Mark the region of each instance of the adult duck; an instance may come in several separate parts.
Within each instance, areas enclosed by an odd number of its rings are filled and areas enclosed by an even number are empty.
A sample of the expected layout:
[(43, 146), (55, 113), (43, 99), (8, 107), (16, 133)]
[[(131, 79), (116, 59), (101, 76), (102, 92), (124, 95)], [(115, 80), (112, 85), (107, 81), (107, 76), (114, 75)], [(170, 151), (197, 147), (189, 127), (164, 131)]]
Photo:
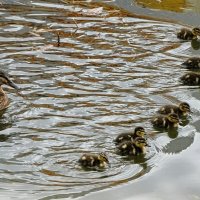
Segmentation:
[(9, 105), (9, 100), (7, 95), (4, 90), (3, 91), (2, 85), (7, 85), (17, 90), (19, 89), (17, 85), (12, 81), (10, 79), (6, 73), (2, 71), (0, 71), (0, 111), (5, 110)]

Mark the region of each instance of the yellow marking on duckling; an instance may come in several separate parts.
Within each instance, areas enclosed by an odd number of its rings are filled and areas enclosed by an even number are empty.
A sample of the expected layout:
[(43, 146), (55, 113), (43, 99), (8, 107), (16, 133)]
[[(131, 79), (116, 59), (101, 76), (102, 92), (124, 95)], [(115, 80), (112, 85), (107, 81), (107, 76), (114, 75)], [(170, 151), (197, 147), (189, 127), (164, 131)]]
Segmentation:
[(142, 153), (145, 154), (146, 152), (147, 151), (145, 147), (142, 147)]
[(161, 107), (161, 111), (165, 111), (165, 110), (164, 106), (162, 109)]
[(127, 147), (127, 144), (125, 144), (121, 147), (124, 149), (128, 148)]
[(123, 137), (120, 137), (119, 140), (123, 140)]
[(163, 125), (165, 128), (166, 122), (166, 121), (163, 117), (162, 122), (163, 120)]
[(157, 122), (158, 120), (158, 118), (156, 118), (152, 121)]
[(184, 37), (185, 39), (187, 35), (187, 32), (185, 30)]
[(80, 159), (82, 160), (86, 160), (86, 156), (84, 156)]
[(182, 112), (183, 117), (184, 116), (187, 116), (187, 112)]
[(133, 153), (134, 156), (136, 153), (136, 151), (134, 147), (132, 151)]
[(190, 78), (190, 75), (186, 75), (186, 78)]
[(103, 168), (108, 164), (106, 162), (102, 162), (102, 164), (101, 162), (99, 166), (102, 168)]
[(104, 166), (103, 163), (100, 163), (100, 167), (103, 167)]
[(91, 161), (91, 165), (93, 165), (94, 161), (94, 158), (92, 157), (90, 157)]
[(173, 127), (176, 127), (174, 128), (178, 127), (178, 123), (174, 123)]

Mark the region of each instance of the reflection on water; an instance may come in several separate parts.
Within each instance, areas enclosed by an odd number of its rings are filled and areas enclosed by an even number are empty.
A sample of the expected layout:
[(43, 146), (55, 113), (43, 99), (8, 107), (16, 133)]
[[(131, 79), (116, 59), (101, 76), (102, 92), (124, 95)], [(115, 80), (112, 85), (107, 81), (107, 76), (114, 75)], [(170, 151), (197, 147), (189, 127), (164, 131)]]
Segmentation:
[(136, 0), (132, 0), (140, 6), (145, 7), (152, 9), (167, 10), (167, 11), (178, 12), (193, 12), (200, 13), (200, 1), (198, 0), (175, 0), (177, 1), (169, 0)]
[(0, 142), (4, 142), (9, 139), (9, 136), (7, 135), (1, 134), (0, 137)]
[[(163, 148), (167, 147), (166, 155), (170, 151), (173, 141), (182, 137), (189, 138), (192, 127), (180, 126), (177, 132), (155, 132), (148, 120), (154, 115), (158, 107), (166, 103), (177, 103), (181, 101), (192, 102), (188, 88), (182, 86), (178, 78), (186, 71), (180, 65), (191, 53), (190, 43), (182, 43), (177, 40), (175, 33), (179, 25), (149, 19), (137, 18), (132, 15), (105, 5), (87, 2), (69, 1), (34, 1), (4, 2), (1, 6), (0, 41), (0, 63), (3, 69), (9, 72), (14, 77), (15, 81), (22, 89), (22, 95), (9, 91), (9, 97), (12, 101), (11, 105), (3, 116), (0, 135), (10, 137), (1, 143), (0, 164), (1, 175), (0, 184), (1, 197), (9, 197), (13, 198), (17, 195), (25, 199), (55, 199), (81, 196), (88, 193), (130, 182), (148, 173), (166, 157)], [(116, 154), (113, 139), (120, 133), (133, 130), (137, 125), (142, 125), (147, 129), (151, 146), (145, 156), (132, 159), (126, 159)], [(111, 167), (103, 171), (89, 171), (81, 170), (77, 165), (77, 161), (83, 153), (105, 151), (109, 157)], [(193, 142), (185, 143), (176, 153), (180, 152), (188, 148)], [(57, 37), (58, 33), (60, 37), (60, 45), (57, 44)], [(198, 109), (198, 103), (190, 105)], [(194, 119), (190, 118), (189, 123)]]
[(154, 1), (150, 0), (135, 0), (135, 1), (138, 5), (142, 5), (141, 6), (150, 8), (154, 9), (167, 10), (175, 12), (183, 12), (183, 10), (190, 6), (190, 3), (186, 0), (175, 0), (177, 1), (171, 0), (152, 0)]
[(200, 41), (198, 40), (192, 40), (191, 43), (192, 48), (195, 50), (199, 50), (200, 48)]

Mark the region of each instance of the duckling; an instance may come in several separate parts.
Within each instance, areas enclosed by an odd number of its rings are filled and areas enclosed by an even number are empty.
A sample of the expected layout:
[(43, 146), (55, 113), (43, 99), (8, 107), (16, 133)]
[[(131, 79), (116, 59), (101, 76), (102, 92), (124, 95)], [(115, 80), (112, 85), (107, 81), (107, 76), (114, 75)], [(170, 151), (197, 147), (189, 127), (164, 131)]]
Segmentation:
[(200, 85), (200, 74), (191, 72), (187, 73), (180, 78), (180, 80), (184, 83), (182, 84), (194, 86), (196, 85)]
[(197, 28), (194, 28), (191, 30), (184, 28), (180, 30), (177, 34), (177, 38), (184, 40), (190, 40), (197, 39), (197, 35), (198, 37), (200, 34), (200, 28), (196, 27)]
[(98, 154), (83, 154), (79, 160), (78, 162), (84, 167), (93, 168), (93, 167), (104, 168), (109, 164), (108, 158), (106, 154), (102, 152)]
[(17, 85), (12, 81), (11, 81), (6, 73), (2, 71), (0, 71), (0, 110), (4, 110), (5, 109), (9, 106), (9, 102), (8, 98), (6, 94), (2, 88), (2, 85), (7, 85), (17, 90), (19, 89)]
[(118, 148), (118, 152), (122, 155), (127, 155), (125, 156), (132, 155), (137, 155), (146, 153), (146, 146), (149, 146), (146, 141), (143, 137), (137, 137), (132, 141), (124, 141), (119, 144), (117, 148)]
[(200, 69), (200, 58), (196, 57), (193, 57), (188, 59), (183, 63), (181, 64), (184, 65), (185, 65), (187, 69), (194, 69), (195, 70)]
[(187, 114), (191, 111), (190, 109), (190, 105), (186, 102), (181, 102), (178, 106), (174, 105), (166, 105), (162, 107), (158, 110), (158, 113), (163, 114), (164, 114), (167, 115), (165, 114), (176, 113), (179, 117), (183, 116), (187, 116)]
[(136, 127), (133, 133), (123, 133), (118, 136), (117, 137), (114, 141), (118, 144), (126, 140), (133, 140), (137, 137), (144, 137), (145, 133), (145, 129), (142, 127)]
[(166, 116), (161, 116), (163, 115), (155, 117), (154, 117), (151, 122), (152, 122), (153, 126), (157, 127), (158, 128), (173, 128), (178, 127), (179, 122), (179, 118), (177, 114), (173, 113), (171, 113)]

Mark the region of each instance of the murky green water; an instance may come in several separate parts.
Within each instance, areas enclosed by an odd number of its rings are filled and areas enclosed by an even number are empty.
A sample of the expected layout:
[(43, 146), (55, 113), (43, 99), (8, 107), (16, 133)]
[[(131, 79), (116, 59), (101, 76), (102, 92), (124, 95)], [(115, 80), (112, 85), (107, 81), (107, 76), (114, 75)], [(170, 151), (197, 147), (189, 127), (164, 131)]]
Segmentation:
[[(194, 160), (198, 159), (199, 144), (198, 127), (200, 105), (199, 104), (199, 88), (182, 86), (178, 79), (187, 71), (179, 65), (192, 55), (198, 55), (199, 51), (193, 49), (189, 41), (185, 43), (178, 41), (175, 34), (182, 26), (176, 23), (164, 22), (136, 16), (102, 4), (92, 2), (64, 1), (7, 1), (3, 0), (0, 10), (0, 59), (1, 68), (8, 72), (16, 83), (22, 88), (21, 96), (17, 94), (11, 89), (5, 88), (11, 100), (11, 106), (0, 120), (1, 134), (8, 135), (8, 139), (0, 144), (0, 198), (5, 199), (65, 199), (86, 196), (85, 198), (123, 199), (119, 194), (125, 193), (124, 198), (135, 195), (131, 193), (133, 187), (137, 188), (137, 194), (145, 188), (152, 188), (155, 183), (166, 184), (166, 186), (175, 187), (176, 183), (173, 178), (176, 177), (176, 173), (166, 181), (169, 176), (167, 172), (160, 175), (164, 164), (172, 173), (175, 166), (177, 174), (187, 174), (187, 170), (192, 171), (199, 175), (198, 162), (188, 163), (184, 159), (185, 153), (188, 158)], [(156, 132), (152, 127), (149, 120), (160, 106), (166, 103), (177, 103), (185, 100), (191, 105), (193, 113), (179, 128), (177, 132)], [(148, 140), (151, 145), (145, 157), (140, 157), (136, 160), (126, 160), (116, 154), (113, 139), (120, 133), (133, 130), (136, 125), (141, 125), (145, 127), (149, 134)], [(77, 161), (82, 153), (106, 151), (112, 166), (103, 172), (95, 171), (84, 171), (77, 166)], [(198, 196), (194, 191), (199, 182), (193, 180), (193, 175), (181, 178), (183, 182), (188, 182), (190, 186), (188, 193)], [(60, 47), (57, 43), (57, 34), (60, 34)], [(120, 188), (117, 197), (112, 193)], [(107, 190), (104, 194), (97, 192)], [(178, 188), (174, 195), (180, 193)], [(94, 195), (88, 196), (89, 192)]]

